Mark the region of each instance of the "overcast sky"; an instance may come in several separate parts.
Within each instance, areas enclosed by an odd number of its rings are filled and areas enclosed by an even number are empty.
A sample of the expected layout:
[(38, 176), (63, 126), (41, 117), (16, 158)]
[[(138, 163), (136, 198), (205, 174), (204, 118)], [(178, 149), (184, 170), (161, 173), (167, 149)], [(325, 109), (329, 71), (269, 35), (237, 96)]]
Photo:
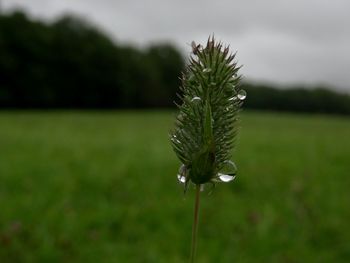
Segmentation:
[(80, 15), (95, 23), (118, 42), (123, 43), (132, 43), (139, 46), (144, 46), (156, 41), (172, 41), (187, 54), (191, 51), (189, 43), (193, 40), (200, 43), (205, 41), (210, 34), (214, 33), (217, 38), (230, 45), (233, 51), (238, 51), (237, 56), (240, 63), (244, 65), (242, 71), (244, 78), (288, 84), (302, 83), (309, 84), (330, 84), (343, 90), (350, 91), (350, 0), (344, 0), (217, 0), (213, 1), (203, 0), (199, 1), (191, 0), (154, 0), (150, 1), (116, 0), (0, 0), (0, 4), (3, 10), (11, 10), (17, 7), (24, 9), (33, 16), (48, 19), (54, 19), (66, 12), (75, 13)]

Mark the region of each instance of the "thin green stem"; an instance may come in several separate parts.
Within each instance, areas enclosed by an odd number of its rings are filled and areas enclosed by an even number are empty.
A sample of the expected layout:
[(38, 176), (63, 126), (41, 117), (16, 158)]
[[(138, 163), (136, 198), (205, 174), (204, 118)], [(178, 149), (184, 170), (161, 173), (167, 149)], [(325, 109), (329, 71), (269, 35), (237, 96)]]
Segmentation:
[(199, 213), (200, 199), (200, 185), (196, 185), (195, 208), (194, 206), (194, 219), (192, 231), (192, 238), (191, 249), (190, 262), (193, 263), (195, 262), (196, 251), (197, 243), (198, 224)]

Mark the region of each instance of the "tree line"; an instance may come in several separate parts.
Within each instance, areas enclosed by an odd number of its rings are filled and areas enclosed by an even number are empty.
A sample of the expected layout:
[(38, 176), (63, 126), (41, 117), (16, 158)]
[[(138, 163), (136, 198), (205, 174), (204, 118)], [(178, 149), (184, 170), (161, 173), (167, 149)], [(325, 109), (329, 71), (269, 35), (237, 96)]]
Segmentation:
[[(165, 43), (155, 44), (143, 49), (116, 43), (103, 33), (86, 21), (72, 16), (65, 16), (51, 23), (33, 20), (20, 10), (10, 14), (0, 14), (0, 108), (152, 108), (173, 107), (176, 100), (180, 85), (179, 74), (185, 67), (185, 61), (182, 55), (175, 46)], [(248, 94), (245, 104), (245, 108), (307, 112), (324, 112), (346, 114), (350, 114), (350, 95), (339, 94), (323, 88), (310, 90), (302, 88), (283, 90), (266, 85), (254, 84), (245, 81), (242, 85)]]
[(168, 44), (161, 44), (153, 45), (144, 50), (115, 44), (105, 35), (83, 20), (68, 15), (51, 24), (30, 20), (23, 12), (18, 12), (8, 15), (1, 15), (0, 22), (0, 107), (41, 108), (100, 108), (165, 107), (172, 106), (179, 86), (178, 74), (184, 67), (183, 58), (176, 48)]
[(242, 87), (246, 90), (248, 95), (244, 105), (245, 108), (264, 110), (266, 110), (300, 112), (323, 113), (344, 114), (350, 114), (350, 95), (335, 92), (326, 87), (321, 86), (319, 87), (308, 88), (301, 86), (295, 86), (291, 88), (283, 89), (271, 85), (261, 84), (243, 83)]

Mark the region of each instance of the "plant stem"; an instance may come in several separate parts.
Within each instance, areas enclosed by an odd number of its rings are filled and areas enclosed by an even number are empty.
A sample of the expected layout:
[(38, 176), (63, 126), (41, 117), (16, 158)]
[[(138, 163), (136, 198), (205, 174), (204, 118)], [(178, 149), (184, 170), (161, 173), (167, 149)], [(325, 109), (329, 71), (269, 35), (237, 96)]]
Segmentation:
[(190, 262), (193, 263), (195, 262), (196, 251), (197, 243), (198, 224), (199, 213), (200, 199), (200, 190), (201, 186), (196, 184), (195, 208), (194, 206), (194, 219), (192, 231), (192, 238), (191, 249)]

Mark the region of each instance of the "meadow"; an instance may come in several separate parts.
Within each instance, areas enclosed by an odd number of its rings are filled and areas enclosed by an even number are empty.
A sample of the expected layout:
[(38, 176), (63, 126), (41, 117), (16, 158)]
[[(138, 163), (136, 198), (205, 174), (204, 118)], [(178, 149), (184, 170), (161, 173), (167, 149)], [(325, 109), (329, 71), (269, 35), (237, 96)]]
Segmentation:
[[(193, 189), (184, 196), (181, 184), (177, 183), (176, 174), (180, 164), (170, 146), (168, 134), (173, 125), (175, 113), (156, 111), (94, 111), (8, 112), (2, 111), (0, 115), (0, 262), (187, 262), (189, 254), (193, 211)], [(213, 193), (203, 192), (199, 229), (198, 262), (291, 262), (350, 262), (350, 118), (321, 115), (300, 115), (243, 111), (241, 118), (241, 127), (237, 146), (233, 153), (233, 159), (239, 168), (236, 180), (229, 184), (218, 184)]]

